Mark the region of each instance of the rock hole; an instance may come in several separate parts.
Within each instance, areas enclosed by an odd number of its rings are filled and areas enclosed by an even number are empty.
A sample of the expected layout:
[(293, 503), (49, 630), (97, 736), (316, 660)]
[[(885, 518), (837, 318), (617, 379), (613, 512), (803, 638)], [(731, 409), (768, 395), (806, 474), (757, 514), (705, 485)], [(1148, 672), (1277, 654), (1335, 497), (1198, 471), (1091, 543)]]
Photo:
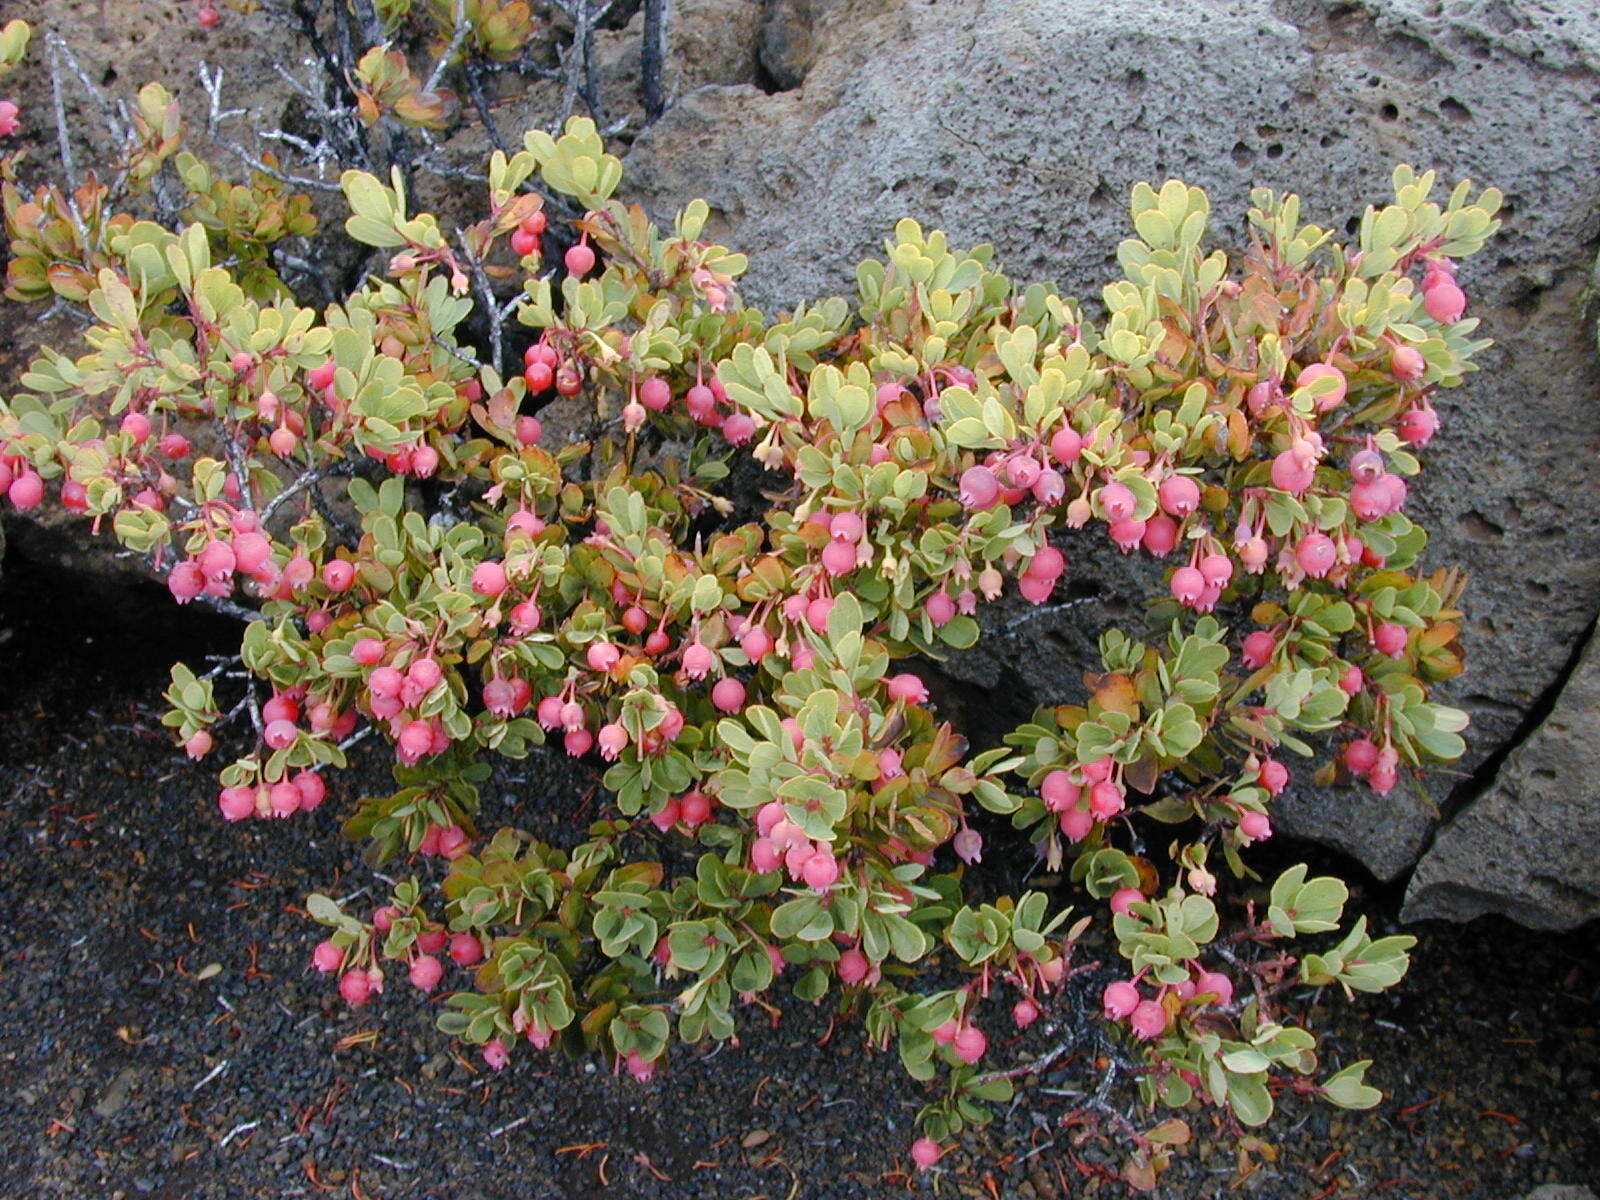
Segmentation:
[(1386, 121), (1394, 121), (1398, 119), (1399, 115), (1399, 111), (1397, 107), (1393, 102), (1383, 104), (1379, 110), (1379, 117)]
[(1447, 97), (1440, 103), (1439, 108), (1441, 115), (1453, 122), (1463, 124), (1472, 122), (1473, 117), (1466, 106), (1452, 97)]
[(1491, 544), (1504, 538), (1505, 531), (1503, 527), (1476, 510), (1464, 514), (1457, 520), (1457, 528), (1461, 535), (1475, 542), (1483, 544)]
[(1242, 141), (1236, 143), (1230, 152), (1232, 160), (1238, 167), (1243, 168), (1248, 167), (1254, 160), (1255, 155), (1253, 150)]

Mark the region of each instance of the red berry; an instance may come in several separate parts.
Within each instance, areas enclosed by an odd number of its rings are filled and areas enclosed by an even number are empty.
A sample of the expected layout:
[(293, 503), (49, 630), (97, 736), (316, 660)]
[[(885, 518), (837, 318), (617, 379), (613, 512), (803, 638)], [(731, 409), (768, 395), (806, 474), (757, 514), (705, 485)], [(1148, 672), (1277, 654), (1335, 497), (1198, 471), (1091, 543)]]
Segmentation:
[(1405, 627), (1394, 622), (1383, 622), (1373, 630), (1373, 643), (1380, 653), (1396, 659), (1405, 653), (1408, 641), (1408, 633)]
[(471, 967), (483, 958), (483, 947), (478, 938), (469, 932), (459, 932), (452, 936), (449, 943), (449, 956), (459, 967)]
[(564, 263), (568, 274), (580, 279), (587, 275), (594, 268), (596, 261), (595, 251), (586, 244), (580, 243), (568, 249), (564, 256)]
[(1270, 632), (1262, 630), (1251, 633), (1244, 639), (1241, 649), (1241, 659), (1245, 666), (1253, 670), (1260, 669), (1271, 659), (1276, 650), (1276, 639)]

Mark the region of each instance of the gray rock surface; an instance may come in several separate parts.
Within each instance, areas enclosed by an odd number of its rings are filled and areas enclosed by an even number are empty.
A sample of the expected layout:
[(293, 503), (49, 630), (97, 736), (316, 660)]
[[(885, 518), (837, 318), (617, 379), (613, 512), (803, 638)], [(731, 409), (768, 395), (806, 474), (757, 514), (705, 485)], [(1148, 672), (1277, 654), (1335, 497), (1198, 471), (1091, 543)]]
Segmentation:
[(771, 83), (780, 91), (800, 87), (817, 56), (829, 12), (839, 7), (838, 0), (764, 0), (759, 49), (760, 62)]
[(1409, 883), (1404, 914), (1409, 919), (1438, 917), (1465, 921), (1486, 912), (1501, 912), (1533, 928), (1567, 929), (1600, 916), (1600, 745), (1600, 643), (1592, 640), (1543, 723), (1506, 758), (1488, 790), (1440, 831)]
[[(1388, 171), (1400, 160), (1501, 187), (1508, 199), (1505, 230), (1463, 277), (1495, 346), (1467, 387), (1442, 397), (1443, 426), (1414, 506), (1436, 532), (1430, 561), (1469, 571), (1468, 671), (1448, 692), (1474, 716), (1468, 771), (1503, 747), (1558, 677), (1600, 603), (1599, 371), (1581, 311), (1587, 264), (1600, 227), (1599, 16), (1587, 0), (1319, 3), (1314, 0), (1098, 0), (1020, 4), (975, 0), (856, 0), (829, 14), (802, 91), (768, 95), (753, 87), (707, 87), (688, 95), (636, 143), (628, 162), (631, 191), (660, 212), (703, 193), (715, 209), (709, 232), (752, 256), (746, 295), (775, 307), (848, 289), (852, 265), (908, 213), (964, 242), (993, 241), (1010, 271), (1092, 296), (1114, 267), (1114, 247), (1127, 233), (1125, 199), (1134, 182), (1178, 176), (1209, 189), (1222, 243), (1238, 234), (1251, 185), (1298, 191), (1312, 219), (1340, 223), (1386, 197)], [(1127, 566), (1074, 557), (1079, 604), (1048, 614), (1001, 614), (998, 635), (954, 669), (1002, 703), (1021, 704), (1076, 686), (1089, 636), (1134, 599)], [(1392, 879), (1418, 859), (1438, 822), (1435, 807), (1397, 789), (1390, 798), (1328, 792), (1285, 804), (1284, 827), (1355, 855), (1379, 876)], [(1448, 778), (1438, 778), (1434, 802), (1449, 812)]]
[(1590, 1188), (1580, 1184), (1546, 1184), (1534, 1189), (1523, 1196), (1520, 1200), (1596, 1200), (1596, 1193)]

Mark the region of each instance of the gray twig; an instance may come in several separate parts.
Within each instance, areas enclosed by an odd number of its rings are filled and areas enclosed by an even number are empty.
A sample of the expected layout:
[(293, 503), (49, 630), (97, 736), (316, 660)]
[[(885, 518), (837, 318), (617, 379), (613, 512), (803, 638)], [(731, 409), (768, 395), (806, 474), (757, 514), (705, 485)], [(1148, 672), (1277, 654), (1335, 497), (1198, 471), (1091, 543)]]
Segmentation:
[(642, 56), (643, 91), (647, 125), (661, 116), (665, 108), (662, 78), (666, 44), (666, 0), (644, 0), (644, 22)]

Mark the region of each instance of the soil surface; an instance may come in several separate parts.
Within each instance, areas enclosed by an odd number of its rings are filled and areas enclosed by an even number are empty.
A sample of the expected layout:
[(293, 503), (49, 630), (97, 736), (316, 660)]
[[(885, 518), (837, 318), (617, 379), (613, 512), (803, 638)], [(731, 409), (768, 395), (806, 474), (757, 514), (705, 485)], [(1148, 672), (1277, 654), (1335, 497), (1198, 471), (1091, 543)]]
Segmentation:
[[(1035, 1198), (1128, 1194), (1114, 1176), (1121, 1155), (1090, 1127), (1061, 1124), (1098, 1080), (1088, 1056), (1068, 1058), (1019, 1090), (1019, 1101), (927, 1178), (911, 1180), (904, 1167), (920, 1092), (891, 1057), (864, 1051), (859, 1027), (790, 1000), (778, 1025), (751, 1009), (740, 1047), (675, 1051), (669, 1069), (642, 1087), (591, 1062), (521, 1056), (496, 1076), (433, 1029), (432, 1013), (402, 986), (364, 1011), (350, 1013), (305, 965), (317, 931), (293, 910), (315, 887), (350, 896), (371, 878), (337, 830), (339, 797), (384, 774), (375, 758), (340, 781), (329, 804), (308, 819), (227, 827), (214, 812), (210, 771), (177, 755), (158, 722), (168, 663), (227, 649), (237, 630), (128, 593), (109, 599), (39, 572), (13, 554), (0, 579), (0, 911), (0, 1142), (8, 1197), (312, 1198), (471, 1200), (578, 1197), (854, 1200), (905, 1194)], [(1600, 1181), (1600, 930), (1555, 937), (1482, 921), (1467, 927), (1423, 926), (1412, 973), (1395, 994), (1329, 1006), (1320, 1023), (1331, 1064), (1369, 1056), (1388, 1098), (1374, 1114), (1350, 1114), (1286, 1098), (1278, 1120), (1243, 1150), (1201, 1114), (1156, 1196), (1511, 1200), (1539, 1183)], [(1053, 1010), (1014, 1045), (990, 1030), (1000, 1059), (1019, 1063), (1070, 1034), (1070, 1014)], [(1385, 929), (1397, 894), (1357, 885), (1361, 905)], [(542, 769), (537, 756), (520, 765), (523, 784)]]

